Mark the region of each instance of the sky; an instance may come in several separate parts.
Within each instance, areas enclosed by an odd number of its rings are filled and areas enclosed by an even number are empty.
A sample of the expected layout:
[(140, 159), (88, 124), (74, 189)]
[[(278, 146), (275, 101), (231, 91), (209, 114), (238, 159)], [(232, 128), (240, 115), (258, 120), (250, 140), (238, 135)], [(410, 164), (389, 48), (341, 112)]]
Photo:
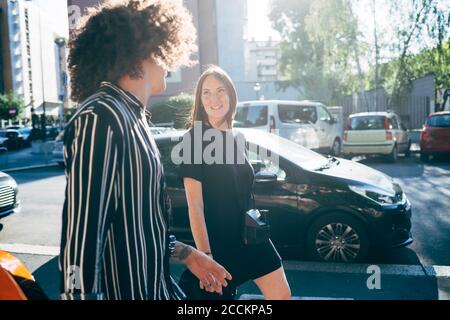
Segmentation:
[(42, 11), (42, 18), (47, 25), (52, 25), (52, 30), (57, 30), (60, 36), (68, 38), (68, 20), (67, 5), (67, 1), (61, 0), (33, 0), (33, 3), (38, 6)]
[(248, 38), (250, 39), (255, 38), (255, 40), (267, 40), (270, 35), (273, 40), (277, 40), (281, 38), (277, 31), (273, 30), (271, 26), (271, 23), (268, 17), (269, 9), (269, 0), (247, 0), (248, 14)]
[[(272, 29), (271, 22), (268, 17), (270, 9), (270, 0), (247, 0), (248, 10), (248, 32), (249, 38), (253, 37), (258, 40), (264, 40), (271, 36), (277, 38), (281, 38), (278, 32)], [(373, 31), (373, 16), (371, 11), (367, 8), (367, 1), (355, 1), (355, 8), (363, 31), (367, 37), (371, 38)], [(387, 0), (377, 0), (377, 8), (376, 17), (380, 29), (385, 30), (389, 24), (388, 17), (388, 9), (384, 1)]]

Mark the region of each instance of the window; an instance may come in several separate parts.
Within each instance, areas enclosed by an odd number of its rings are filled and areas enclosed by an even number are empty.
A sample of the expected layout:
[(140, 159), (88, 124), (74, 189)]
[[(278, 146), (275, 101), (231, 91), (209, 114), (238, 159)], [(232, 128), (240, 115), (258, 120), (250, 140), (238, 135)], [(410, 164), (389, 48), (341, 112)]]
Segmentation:
[(279, 164), (269, 159), (263, 159), (260, 155), (261, 153), (250, 150), (248, 154), (249, 161), (251, 164), (256, 175), (259, 172), (263, 172), (270, 173), (276, 175), (278, 180), (285, 180), (286, 178), (286, 172), (282, 169), (280, 168)]
[(446, 114), (448, 115), (439, 115), (430, 117), (427, 122), (429, 127), (450, 127), (450, 114)]
[(268, 105), (262, 105), (260, 106), (252, 106), (248, 107), (246, 106), (237, 108), (234, 124), (235, 127), (254, 127), (263, 126), (267, 125), (268, 121)]
[(324, 107), (320, 106), (318, 108), (319, 119), (322, 121), (326, 121), (327, 122), (331, 121), (331, 117), (329, 113)]
[(385, 128), (385, 117), (383, 116), (358, 116), (356, 117), (350, 118), (348, 131), (349, 130), (384, 130)]
[(317, 123), (317, 112), (315, 106), (310, 106), (288, 105), (278, 105), (278, 111), (280, 120), (285, 123)]
[(396, 117), (394, 116), (391, 118), (390, 119), (391, 129), (395, 129), (395, 130), (399, 129), (399, 125)]
[(165, 177), (166, 182), (169, 187), (179, 187), (183, 185), (183, 182), (179, 175), (179, 165), (174, 164), (171, 158), (171, 154), (174, 144), (167, 144), (163, 145), (159, 145), (158, 148), (161, 155), (161, 159), (163, 166)]

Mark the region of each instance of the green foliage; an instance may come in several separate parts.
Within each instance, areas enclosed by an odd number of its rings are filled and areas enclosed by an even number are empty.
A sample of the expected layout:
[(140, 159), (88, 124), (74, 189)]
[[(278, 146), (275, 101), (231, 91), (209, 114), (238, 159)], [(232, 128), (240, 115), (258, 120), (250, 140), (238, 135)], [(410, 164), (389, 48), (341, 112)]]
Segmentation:
[(280, 70), (289, 80), (291, 86), (303, 89), (304, 98), (331, 102), (337, 100), (342, 94), (354, 92), (359, 86), (358, 72), (359, 56), (364, 50), (364, 45), (358, 41), (359, 34), (357, 20), (352, 11), (350, 0), (302, 0), (298, 1), (286, 0), (277, 0), (272, 3), (270, 16), (274, 27), (282, 36), (284, 40), (281, 46), (281, 53)]
[(174, 123), (174, 127), (178, 129), (185, 128), (189, 119), (191, 111), (193, 104), (193, 99), (192, 95), (184, 94), (180, 94), (180, 95), (169, 98), (156, 103), (152, 107), (151, 105), (150, 111), (152, 115), (151, 119), (152, 123), (156, 124), (161, 123)]
[[(282, 35), (280, 70), (290, 85), (302, 91), (304, 98), (326, 101), (331, 103), (343, 96), (380, 86), (384, 87), (391, 99), (395, 99), (407, 93), (413, 80), (431, 73), (435, 75), (437, 87), (449, 87), (450, 69), (449, 33), (450, 27), (450, 13), (442, 0), (409, 0), (385, 1), (390, 10), (388, 19), (395, 22), (389, 26), (393, 32), (393, 39), (369, 43), (364, 38), (353, 9), (355, 1), (349, 0), (272, 0), (270, 16), (273, 26)], [(367, 10), (376, 5), (376, 1), (360, 0), (366, 2)], [(376, 85), (376, 62), (382, 59), (382, 63), (378, 65), (378, 82)], [(368, 69), (362, 70), (363, 62), (371, 64)], [(378, 30), (375, 34), (383, 38), (384, 34)], [(380, 57), (380, 52), (390, 59)], [(372, 57), (377, 53), (377, 58)]]
[[(0, 119), (5, 120), (15, 120), (21, 117), (25, 107), (22, 97), (16, 96), (11, 92), (4, 94), (0, 94)], [(14, 109), (15, 113), (13, 115), (9, 112)]]

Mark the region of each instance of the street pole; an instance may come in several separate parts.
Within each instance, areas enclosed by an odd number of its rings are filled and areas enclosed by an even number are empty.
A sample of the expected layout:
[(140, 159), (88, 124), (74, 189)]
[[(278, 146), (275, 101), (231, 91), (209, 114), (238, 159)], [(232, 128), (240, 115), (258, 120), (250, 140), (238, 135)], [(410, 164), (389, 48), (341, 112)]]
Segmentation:
[(377, 30), (376, 11), (376, 7), (375, 0), (372, 0), (372, 9), (374, 25), (374, 35), (375, 55), (375, 106), (375, 110), (373, 111), (379, 111), (378, 108), (378, 96), (379, 76), (379, 52), (378, 39)]
[(59, 62), (60, 84), (60, 91), (59, 98), (61, 102), (59, 113), (59, 121), (60, 129), (64, 128), (63, 127), (64, 117), (64, 112), (67, 102), (67, 81), (66, 58), (65, 52), (66, 40), (62, 37), (56, 37), (55, 42), (58, 47)]
[(256, 94), (256, 100), (259, 100), (260, 99), (260, 95), (259, 95), (261, 88), (260, 84), (259, 83), (258, 81), (254, 86), (253, 88)]
[(43, 142), (47, 141), (46, 140), (46, 110), (45, 95), (44, 72), (43, 59), (42, 42), (42, 38), (41, 15), (41, 9), (40, 5), (39, 0), (25, 0), (36, 4), (37, 12), (38, 10), (39, 20), (39, 36), (40, 58), (41, 74), (42, 96), (42, 101), (43, 113), (41, 116), (40, 122), (41, 126), (41, 137)]

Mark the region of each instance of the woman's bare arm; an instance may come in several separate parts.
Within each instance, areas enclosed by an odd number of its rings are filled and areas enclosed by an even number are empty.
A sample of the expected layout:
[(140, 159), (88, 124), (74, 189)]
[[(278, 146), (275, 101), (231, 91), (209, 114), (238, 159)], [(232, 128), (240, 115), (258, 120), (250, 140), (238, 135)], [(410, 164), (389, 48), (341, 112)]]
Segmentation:
[(194, 179), (185, 177), (184, 182), (185, 189), (188, 205), (190, 224), (194, 239), (197, 249), (203, 252), (207, 253), (211, 253), (211, 249), (207, 230), (205, 221), (204, 212), (204, 206), (202, 190), (202, 183)]

